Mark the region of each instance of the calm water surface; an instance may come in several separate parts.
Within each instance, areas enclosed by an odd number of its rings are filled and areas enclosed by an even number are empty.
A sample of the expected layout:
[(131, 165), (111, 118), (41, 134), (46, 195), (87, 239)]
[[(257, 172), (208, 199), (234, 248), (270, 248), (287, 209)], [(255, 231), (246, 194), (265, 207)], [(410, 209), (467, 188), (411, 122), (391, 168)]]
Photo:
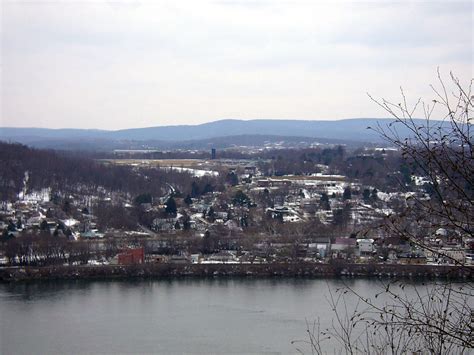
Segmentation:
[[(213, 280), (134, 281), (66, 282), (51, 282), (20, 284), (0, 284), (0, 309), (1, 323), (0, 344), (1, 354), (34, 354), (149, 353), (295, 353), (297, 348), (290, 341), (305, 338), (306, 320), (312, 321), (319, 318), (322, 324), (330, 324), (333, 315), (327, 301), (328, 287), (335, 288), (341, 286), (341, 280), (279, 280), (217, 279)], [(373, 294), (377, 280), (356, 280), (350, 282), (352, 287), (367, 295)]]

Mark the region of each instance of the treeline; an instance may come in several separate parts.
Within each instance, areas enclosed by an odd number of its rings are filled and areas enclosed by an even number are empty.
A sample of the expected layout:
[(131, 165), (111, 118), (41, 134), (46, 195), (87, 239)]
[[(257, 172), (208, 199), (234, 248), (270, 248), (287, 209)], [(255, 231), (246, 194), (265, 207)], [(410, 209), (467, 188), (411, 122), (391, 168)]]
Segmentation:
[[(2, 239), (2, 246), (3, 252), (10, 265), (19, 265), (42, 266), (55, 265), (67, 263), (72, 264), (76, 263), (85, 264), (91, 259), (93, 255), (97, 257), (98, 251), (92, 248), (92, 244), (87, 241), (71, 241), (66, 238), (54, 236), (49, 233), (23, 233), (21, 238), (8, 238), (6, 241)], [(111, 256), (116, 254), (116, 250), (111, 251), (109, 246), (108, 245), (100, 252), (105, 256)]]
[[(171, 169), (162, 169), (126, 166), (104, 165), (92, 159), (90, 155), (84, 156), (79, 153), (75, 154), (29, 148), (23, 145), (0, 142), (0, 160), (2, 164), (0, 171), (0, 200), (13, 200), (24, 187), (25, 172), (28, 172), (27, 192), (47, 187), (59, 192), (88, 192), (96, 194), (101, 189), (112, 192), (116, 191), (125, 193), (132, 197), (145, 193), (150, 194), (155, 197), (164, 195), (170, 183), (183, 196), (199, 197), (200, 193), (222, 190), (229, 177), (223, 172), (220, 177), (212, 177), (194, 178), (189, 173)], [(338, 173), (360, 181), (366, 185), (387, 189), (399, 187), (399, 181), (410, 183), (410, 169), (403, 163), (399, 154), (395, 152), (382, 152), (366, 154), (363, 150), (348, 153), (342, 146), (296, 149), (271, 149), (258, 152), (245, 152), (234, 150), (226, 150), (218, 151), (218, 158), (257, 160), (260, 170), (267, 176), (292, 174), (299, 175), (318, 173), (323, 165), (329, 167), (329, 173)], [(183, 157), (206, 158), (207, 152), (196, 153), (184, 152), (157, 152), (146, 156), (150, 158), (168, 158)], [(195, 187), (199, 184), (199, 190)], [(236, 181), (230, 185), (235, 185)]]
[[(268, 149), (256, 152), (235, 148), (217, 149), (217, 159), (247, 159), (251, 160), (256, 159), (275, 160), (279, 158), (294, 161), (299, 159), (320, 164), (328, 165), (344, 155), (345, 151), (344, 146), (337, 146), (335, 147), (295, 148)], [(211, 159), (211, 149), (207, 150), (183, 150), (179, 149), (170, 151), (152, 151), (148, 152), (128, 151), (125, 150), (117, 152), (65, 152), (65, 154), (72, 155), (72, 154), (90, 157), (97, 159), (125, 158), (128, 159)]]
[(0, 200), (14, 200), (18, 194), (25, 186), (25, 172), (28, 172), (27, 191), (37, 190), (48, 187), (55, 192), (86, 192), (97, 193), (100, 188), (112, 192), (122, 192), (134, 196), (144, 193), (149, 193), (155, 196), (161, 196), (166, 191), (168, 183), (172, 183), (175, 188), (184, 191), (190, 191), (192, 183), (195, 179), (189, 173), (173, 170), (163, 170), (151, 168), (140, 168), (128, 166), (103, 165), (92, 159), (80, 156), (66, 155), (54, 151), (34, 149), (23, 145), (0, 142), (0, 160), (2, 164), (0, 171)]
[[(261, 160), (259, 164), (262, 169), (269, 174), (283, 175), (288, 174), (307, 174), (320, 172), (320, 165), (340, 166), (342, 161), (347, 155), (344, 147), (340, 146), (332, 147), (269, 149), (256, 152), (234, 149), (217, 150), (217, 159), (226, 159)], [(175, 151), (134, 153), (122, 152), (114, 157), (116, 158), (155, 159), (210, 159), (210, 151), (181, 151)], [(105, 158), (111, 158), (110, 153), (102, 156)]]
[(286, 174), (300, 175), (317, 173), (321, 172), (321, 165), (324, 165), (336, 168), (340, 166), (346, 154), (345, 149), (341, 146), (331, 148), (317, 148), (295, 149), (286, 149), (270, 150), (262, 152), (262, 158), (268, 161), (264, 165), (264, 170), (267, 174), (276, 175), (288, 175)]
[(349, 152), (342, 146), (327, 148), (283, 149), (263, 151), (259, 156), (263, 159), (259, 164), (263, 172), (267, 175), (306, 175), (322, 172), (323, 166), (327, 166), (325, 173), (346, 175), (351, 180), (358, 181), (365, 185), (371, 186), (390, 191), (399, 189), (400, 183), (411, 184), (411, 175), (414, 171), (409, 168), (398, 152), (388, 151), (365, 151), (361, 149)]
[[(410, 184), (412, 171), (402, 159), (401, 155), (397, 152), (389, 151), (367, 152), (362, 149), (349, 151), (343, 146), (336, 146), (332, 147), (324, 146), (323, 147), (270, 149), (255, 152), (233, 149), (217, 150), (217, 159), (238, 159), (255, 160), (263, 173), (268, 176), (297, 175), (304, 175), (322, 172), (322, 166), (329, 166), (329, 173), (338, 173), (357, 180), (366, 185), (375, 186), (380, 189), (390, 188), (397, 189), (400, 183)], [(210, 152), (204, 151), (193, 152), (185, 151), (173, 151), (171, 152), (160, 152), (146, 153), (127, 156), (131, 158), (158, 159), (176, 159), (181, 158), (210, 159)]]

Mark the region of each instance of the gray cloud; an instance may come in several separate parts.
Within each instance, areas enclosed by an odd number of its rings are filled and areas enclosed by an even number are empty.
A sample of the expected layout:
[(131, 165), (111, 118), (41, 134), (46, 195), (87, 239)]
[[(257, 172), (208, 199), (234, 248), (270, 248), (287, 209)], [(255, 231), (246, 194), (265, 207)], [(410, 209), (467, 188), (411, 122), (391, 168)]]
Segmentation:
[(434, 81), (437, 66), (446, 71), (453, 70), (461, 78), (472, 78), (472, 3), (386, 2), (248, 1), (178, 2), (167, 1), (81, 2), (6, 2), (2, 7), (2, 91), (1, 126), (83, 127), (116, 128), (161, 124), (196, 123), (225, 117), (333, 119), (345, 117), (378, 116), (383, 114), (365, 96), (366, 91), (389, 97), (397, 96), (398, 85), (406, 86), (416, 96), (431, 96), (428, 84)]

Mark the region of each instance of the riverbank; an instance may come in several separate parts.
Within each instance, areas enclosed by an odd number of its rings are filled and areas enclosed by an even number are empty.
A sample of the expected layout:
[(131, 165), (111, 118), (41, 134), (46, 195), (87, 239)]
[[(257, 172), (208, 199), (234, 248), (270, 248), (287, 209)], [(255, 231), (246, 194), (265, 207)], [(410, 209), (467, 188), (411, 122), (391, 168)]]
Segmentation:
[(24, 267), (8, 267), (0, 268), (0, 282), (8, 282), (42, 280), (105, 279), (146, 278), (208, 277), (342, 277), (377, 277), (424, 278), (472, 279), (474, 268), (443, 265), (410, 265), (388, 264), (364, 264), (336, 263), (325, 264), (305, 263), (294, 263), (246, 264), (175, 264), (171, 263), (132, 265), (72, 266)]

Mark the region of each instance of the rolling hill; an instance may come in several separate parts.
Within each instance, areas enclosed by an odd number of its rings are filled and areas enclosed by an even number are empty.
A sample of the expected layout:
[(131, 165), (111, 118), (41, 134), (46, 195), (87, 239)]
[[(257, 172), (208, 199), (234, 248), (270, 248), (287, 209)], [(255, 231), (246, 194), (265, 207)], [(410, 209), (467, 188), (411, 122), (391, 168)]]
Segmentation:
[[(116, 149), (125, 147), (132, 142), (136, 145), (141, 143), (159, 148), (206, 147), (216, 141), (222, 146), (227, 146), (230, 140), (235, 145), (239, 145), (239, 139), (248, 144), (253, 142), (257, 145), (267, 141), (290, 140), (312, 138), (324, 143), (333, 143), (338, 144), (346, 142), (359, 143), (379, 143), (383, 141), (375, 131), (366, 128), (376, 126), (378, 121), (382, 126), (388, 124), (392, 120), (384, 119), (347, 119), (334, 121), (324, 120), (279, 120), (263, 119), (247, 120), (225, 119), (202, 124), (190, 125), (162, 126), (116, 130), (76, 129), (19, 128), (7, 127), (0, 128), (0, 139), (6, 141), (12, 141), (43, 148), (66, 149)], [(400, 128), (399, 132), (401, 136), (405, 136), (409, 133)]]

